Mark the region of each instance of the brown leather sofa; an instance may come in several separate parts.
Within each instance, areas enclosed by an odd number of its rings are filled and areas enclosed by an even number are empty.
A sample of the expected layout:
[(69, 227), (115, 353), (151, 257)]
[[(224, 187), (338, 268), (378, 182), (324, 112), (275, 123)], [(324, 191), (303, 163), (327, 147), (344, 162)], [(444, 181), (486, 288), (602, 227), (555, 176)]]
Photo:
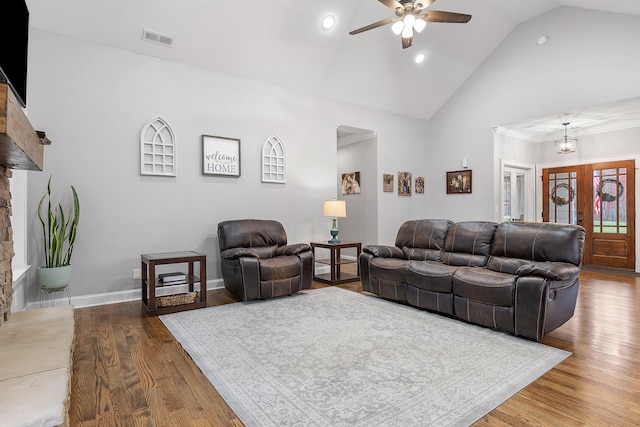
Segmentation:
[(479, 325), (538, 341), (547, 333), (559, 327), (573, 316), (579, 287), (579, 277), (582, 260), (585, 230), (581, 226), (546, 223), (520, 222), (497, 223), (482, 221), (455, 222), (440, 219), (406, 221), (399, 229), (394, 246), (369, 245), (364, 247), (359, 259), (363, 290), (389, 300), (403, 303)]
[(281, 223), (271, 220), (241, 219), (220, 222), (217, 230), (222, 272), (225, 288), (244, 301), (270, 298), (293, 294), (303, 289), (311, 289), (313, 270), (313, 254), (308, 243), (287, 244), (287, 235)]

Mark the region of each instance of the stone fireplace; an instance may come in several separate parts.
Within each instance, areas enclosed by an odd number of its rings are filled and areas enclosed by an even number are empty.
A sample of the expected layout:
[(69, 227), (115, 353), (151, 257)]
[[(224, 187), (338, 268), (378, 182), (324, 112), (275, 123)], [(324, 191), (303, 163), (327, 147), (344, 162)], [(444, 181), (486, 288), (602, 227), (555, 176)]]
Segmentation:
[(12, 170), (0, 165), (0, 273), (0, 313), (0, 327), (9, 320), (11, 310), (13, 289), (12, 280), (13, 278), (12, 273), (11, 262), (14, 254), (13, 243), (13, 236), (10, 219), (11, 213), (11, 196), (9, 184), (9, 179), (11, 176)]
[(13, 238), (13, 233), (11, 225), (12, 205), (9, 179), (12, 175), (12, 169), (33, 170), (42, 170), (43, 164), (43, 140), (33, 128), (9, 86), (0, 78), (0, 327), (9, 320), (11, 312), (13, 289), (13, 275), (11, 262), (14, 255)]

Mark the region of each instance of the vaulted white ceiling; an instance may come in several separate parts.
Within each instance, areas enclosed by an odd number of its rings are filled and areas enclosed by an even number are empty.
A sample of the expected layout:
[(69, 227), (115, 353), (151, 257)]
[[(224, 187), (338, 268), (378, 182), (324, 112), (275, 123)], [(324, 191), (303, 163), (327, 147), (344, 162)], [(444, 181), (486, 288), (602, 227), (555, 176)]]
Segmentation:
[[(225, 0), (115, 0), (103, 1), (71, 0), (27, 0), (32, 27), (156, 57), (261, 81), (276, 85), (422, 119), (430, 119), (485, 59), (517, 25), (560, 6), (580, 7), (640, 16), (640, 0), (436, 0), (429, 9), (471, 14), (471, 22), (464, 24), (430, 23), (424, 31), (416, 36), (412, 48), (402, 49), (400, 37), (393, 34), (388, 25), (353, 36), (347, 32), (374, 22), (394, 16), (393, 11), (376, 0)], [(167, 47), (142, 40), (143, 28), (174, 37), (173, 47)], [(337, 23), (331, 31), (321, 29), (320, 20), (327, 14), (335, 15)], [(426, 59), (421, 65), (413, 62), (416, 53), (425, 53)]]

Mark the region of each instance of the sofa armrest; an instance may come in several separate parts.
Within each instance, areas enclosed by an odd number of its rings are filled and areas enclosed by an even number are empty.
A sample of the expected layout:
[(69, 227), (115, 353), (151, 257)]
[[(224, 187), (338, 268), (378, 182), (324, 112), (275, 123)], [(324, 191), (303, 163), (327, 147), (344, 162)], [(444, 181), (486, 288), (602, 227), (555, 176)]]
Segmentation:
[(517, 278), (514, 304), (515, 308), (515, 334), (524, 337), (537, 341), (541, 339), (544, 334), (544, 323), (546, 315), (547, 304), (547, 300), (549, 289), (549, 280), (536, 276), (526, 276)]
[(533, 262), (521, 266), (516, 270), (516, 274), (521, 277), (526, 276), (536, 276), (555, 281), (565, 281), (574, 279), (578, 277), (580, 272), (580, 268), (570, 263), (554, 262)]
[(311, 250), (303, 251), (296, 254), (299, 258), (302, 266), (301, 271), (301, 282), (300, 289), (311, 289), (313, 279), (314, 271), (314, 256)]
[(240, 276), (243, 290), (244, 300), (248, 301), (262, 298), (260, 291), (261, 291), (260, 284), (260, 276), (259, 261), (258, 257), (243, 256), (238, 259)]
[(371, 292), (372, 286), (370, 279), (370, 263), (374, 256), (370, 253), (363, 251), (360, 255), (358, 260), (360, 273), (361, 277), (362, 290), (364, 291)]
[(376, 245), (368, 245), (364, 247), (363, 251), (370, 254), (374, 256), (386, 258), (397, 258), (404, 259), (404, 255), (403, 251), (399, 248), (394, 246)]
[(233, 248), (227, 249), (221, 252), (221, 258), (230, 260), (237, 259), (241, 257), (248, 257), (259, 258), (258, 254), (253, 251), (249, 248), (244, 248), (241, 247), (237, 248)]
[(278, 247), (275, 254), (276, 256), (285, 255), (295, 255), (299, 254), (303, 252), (310, 251), (311, 249), (310, 245), (306, 243), (298, 243), (294, 244), (290, 244)]

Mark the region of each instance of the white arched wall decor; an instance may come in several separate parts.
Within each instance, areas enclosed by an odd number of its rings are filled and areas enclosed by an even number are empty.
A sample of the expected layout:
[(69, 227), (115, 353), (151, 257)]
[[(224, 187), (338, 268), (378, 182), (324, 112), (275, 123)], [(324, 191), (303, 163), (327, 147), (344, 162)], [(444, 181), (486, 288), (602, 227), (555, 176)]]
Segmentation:
[(275, 134), (265, 141), (262, 147), (262, 182), (279, 183), (286, 183), (286, 153), (284, 144)]
[(141, 175), (176, 176), (176, 142), (174, 133), (170, 126), (165, 120), (160, 117), (156, 117), (145, 124), (142, 130), (140, 139), (141, 161), (141, 167), (140, 171)]

